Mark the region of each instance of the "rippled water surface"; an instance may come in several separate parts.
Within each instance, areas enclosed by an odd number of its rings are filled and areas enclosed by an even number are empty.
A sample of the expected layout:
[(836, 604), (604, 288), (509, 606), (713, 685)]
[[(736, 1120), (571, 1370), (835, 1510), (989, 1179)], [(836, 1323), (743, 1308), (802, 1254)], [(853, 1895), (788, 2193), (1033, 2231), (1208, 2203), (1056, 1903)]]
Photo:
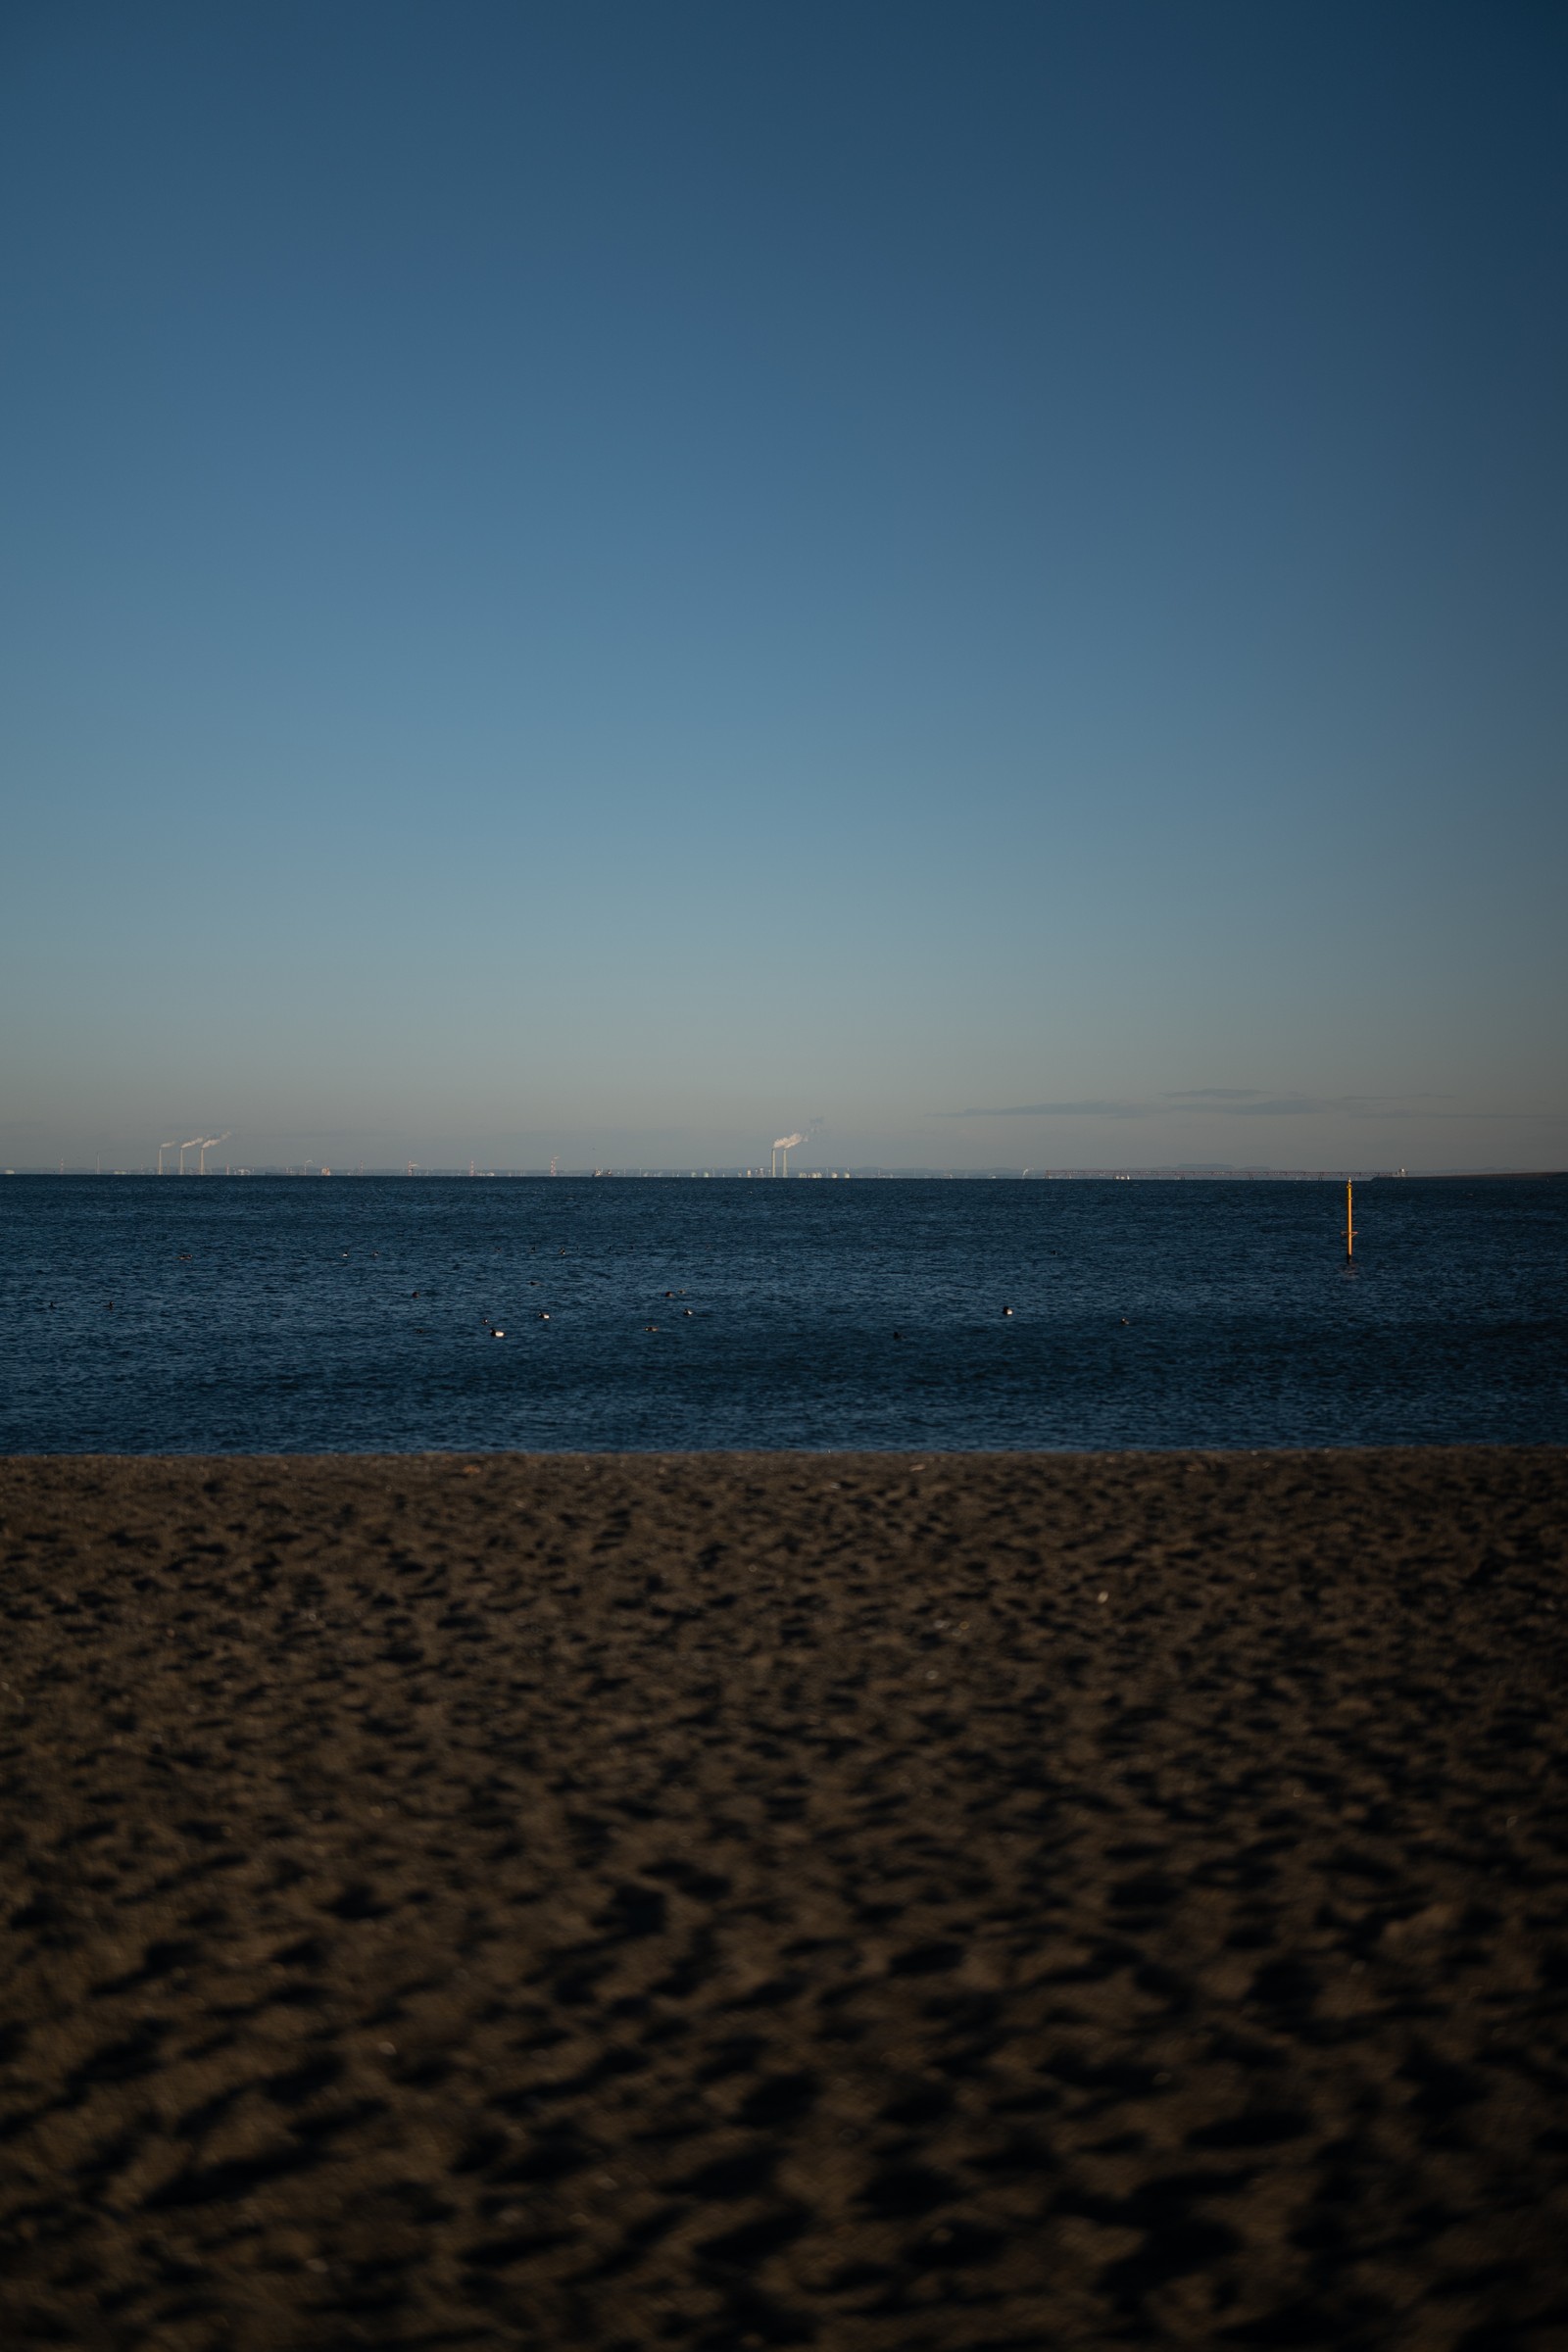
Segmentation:
[(488, 1448), (1255, 1446), (1568, 1440), (1568, 1182), (1387, 1181), (1358, 1187), (1354, 1268), (1344, 1262), (1344, 1187), (1318, 1183), (312, 1179), (17, 1179), (0, 1181), (0, 1451), (232, 1451)]

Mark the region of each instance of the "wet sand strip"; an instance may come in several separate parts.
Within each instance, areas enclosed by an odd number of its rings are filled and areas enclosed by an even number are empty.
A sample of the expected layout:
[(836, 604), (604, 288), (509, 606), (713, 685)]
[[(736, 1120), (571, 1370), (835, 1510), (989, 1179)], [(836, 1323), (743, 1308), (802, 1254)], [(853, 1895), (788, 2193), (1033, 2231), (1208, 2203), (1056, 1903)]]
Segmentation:
[(1434, 1449), (1269, 1454), (7, 1459), (0, 1483), (0, 2341), (168, 2352), (367, 2346), (824, 2347), (835, 2352), (1004, 2352), (1129, 2343), (1537, 2352), (1568, 2343), (1567, 1451)]

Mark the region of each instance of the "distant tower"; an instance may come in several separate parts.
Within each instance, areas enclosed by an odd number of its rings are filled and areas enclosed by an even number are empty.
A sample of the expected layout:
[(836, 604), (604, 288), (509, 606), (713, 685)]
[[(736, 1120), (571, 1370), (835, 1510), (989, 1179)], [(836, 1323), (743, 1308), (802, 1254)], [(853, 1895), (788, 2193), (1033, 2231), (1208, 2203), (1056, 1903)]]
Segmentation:
[(559, 1163), (557, 1155), (553, 1155), (550, 1164), (550, 1175), (555, 1178), (559, 1173)]

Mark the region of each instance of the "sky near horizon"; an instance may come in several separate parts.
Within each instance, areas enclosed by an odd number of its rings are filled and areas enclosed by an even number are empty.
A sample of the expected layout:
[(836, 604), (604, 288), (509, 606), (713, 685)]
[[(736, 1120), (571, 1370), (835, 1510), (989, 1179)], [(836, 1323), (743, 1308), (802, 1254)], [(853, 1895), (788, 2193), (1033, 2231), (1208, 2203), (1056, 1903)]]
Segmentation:
[(16, 0), (0, 20), (0, 1158), (19, 1165), (145, 1163), (167, 1137), (231, 1129), (236, 1161), (743, 1164), (813, 1119), (823, 1164), (1568, 1166), (1568, 14), (1536, 3), (930, 5), (492, 5), (486, 0), (110, 6)]

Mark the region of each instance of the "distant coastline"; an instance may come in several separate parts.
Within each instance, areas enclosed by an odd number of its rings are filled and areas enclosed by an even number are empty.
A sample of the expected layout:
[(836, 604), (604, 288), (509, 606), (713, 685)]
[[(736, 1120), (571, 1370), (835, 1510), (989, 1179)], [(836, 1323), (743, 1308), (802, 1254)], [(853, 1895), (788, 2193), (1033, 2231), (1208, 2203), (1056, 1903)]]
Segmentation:
[[(1446, 1181), (1544, 1182), (1568, 1180), (1568, 1169), (1432, 1169), (1354, 1166), (1301, 1167), (1213, 1165), (1038, 1167), (996, 1166), (973, 1168), (870, 1165), (791, 1170), (786, 1178), (761, 1167), (513, 1166), (342, 1166), (310, 1160), (295, 1164), (233, 1165), (185, 1173), (215, 1179), (429, 1181), (520, 1181), (576, 1180), (798, 1182), (829, 1181), (975, 1182), (1116, 1181), (1121, 1182), (1423, 1182)], [(3, 1168), (3, 1177), (85, 1180), (158, 1177), (159, 1171), (149, 1165), (112, 1169), (58, 1165)], [(176, 1170), (163, 1172), (172, 1181)]]

